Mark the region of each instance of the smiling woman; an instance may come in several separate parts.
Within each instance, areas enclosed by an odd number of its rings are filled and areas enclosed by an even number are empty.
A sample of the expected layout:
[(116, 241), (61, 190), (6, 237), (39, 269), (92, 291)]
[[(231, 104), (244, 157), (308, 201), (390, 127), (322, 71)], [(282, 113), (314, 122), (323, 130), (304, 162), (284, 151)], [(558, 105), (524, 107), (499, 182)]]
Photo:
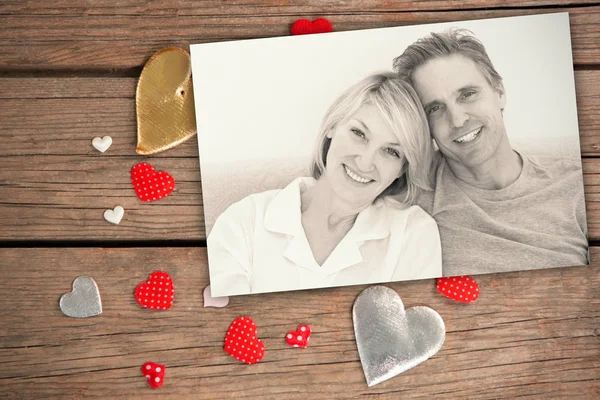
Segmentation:
[(218, 296), (431, 278), (441, 276), (441, 249), (436, 222), (419, 207), (411, 205), (421, 190), (431, 190), (432, 147), (425, 115), (418, 98), (411, 86), (391, 73), (378, 73), (364, 79), (350, 88), (333, 103), (323, 119), (314, 154), (311, 177), (296, 178), (286, 188), (251, 195), (232, 205), (218, 218), (208, 238), (208, 251), (212, 294)]

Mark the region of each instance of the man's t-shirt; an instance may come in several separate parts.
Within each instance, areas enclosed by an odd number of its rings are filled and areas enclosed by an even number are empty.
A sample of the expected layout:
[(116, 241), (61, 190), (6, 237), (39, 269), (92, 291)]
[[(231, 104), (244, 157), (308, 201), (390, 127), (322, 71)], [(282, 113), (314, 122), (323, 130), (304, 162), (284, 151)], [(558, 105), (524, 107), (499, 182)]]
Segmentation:
[(588, 248), (582, 168), (580, 160), (560, 158), (538, 158), (521, 155), (523, 162), (523, 168), (520, 176), (514, 183), (500, 190), (485, 190), (471, 186), (456, 178), (443, 157), (438, 161), (436, 173), (436, 190), (422, 195), (417, 203), (433, 216), (438, 224), (442, 247), (443, 276), (450, 276), (579, 265), (588, 265)]

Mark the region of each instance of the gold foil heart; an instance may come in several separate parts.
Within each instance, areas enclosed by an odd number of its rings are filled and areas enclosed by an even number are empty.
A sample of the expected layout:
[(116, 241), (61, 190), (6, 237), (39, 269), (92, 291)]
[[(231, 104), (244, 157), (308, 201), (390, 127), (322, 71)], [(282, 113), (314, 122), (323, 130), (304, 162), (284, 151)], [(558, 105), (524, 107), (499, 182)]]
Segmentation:
[(191, 71), (190, 55), (184, 50), (179, 48), (165, 48), (154, 54), (145, 65), (139, 79), (136, 92), (137, 135), (138, 139), (136, 153), (145, 155), (154, 154), (174, 147), (190, 138), (196, 134), (196, 126)]

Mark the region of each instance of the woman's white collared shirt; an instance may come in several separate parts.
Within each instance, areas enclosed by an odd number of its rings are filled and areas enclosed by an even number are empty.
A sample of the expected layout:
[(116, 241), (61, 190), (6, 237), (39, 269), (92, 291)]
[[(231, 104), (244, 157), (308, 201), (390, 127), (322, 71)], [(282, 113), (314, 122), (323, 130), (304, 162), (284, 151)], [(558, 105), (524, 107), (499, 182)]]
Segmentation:
[(207, 240), (211, 289), (212, 296), (219, 296), (386, 282), (393, 281), (432, 278), (442, 276), (441, 247), (437, 225), (434, 220), (418, 206), (407, 207), (383, 201), (378, 201), (359, 213), (353, 226), (321, 266), (315, 261), (301, 221), (301, 185), (312, 185), (316, 181), (311, 178), (297, 178), (282, 190), (274, 190), (251, 195), (232, 205), (218, 217)]

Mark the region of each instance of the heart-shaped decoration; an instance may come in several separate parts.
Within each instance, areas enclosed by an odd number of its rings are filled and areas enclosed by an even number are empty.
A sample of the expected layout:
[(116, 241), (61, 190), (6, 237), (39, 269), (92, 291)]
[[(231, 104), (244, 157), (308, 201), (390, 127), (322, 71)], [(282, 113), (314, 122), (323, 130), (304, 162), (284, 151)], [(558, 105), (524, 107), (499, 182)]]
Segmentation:
[(156, 271), (151, 274), (147, 282), (140, 283), (136, 288), (135, 293), (135, 299), (142, 307), (158, 310), (166, 310), (172, 307), (174, 299), (174, 288), (172, 280), (168, 273), (161, 271)]
[(236, 359), (247, 364), (254, 364), (258, 362), (264, 357), (265, 347), (263, 342), (257, 338), (257, 332), (256, 325), (252, 319), (246, 316), (240, 316), (233, 321), (226, 334), (224, 345), (224, 350), (230, 355)]
[(204, 304), (204, 308), (209, 307), (222, 308), (228, 305), (229, 301), (229, 296), (217, 297), (213, 297), (211, 293), (210, 284), (203, 290)]
[(154, 154), (174, 147), (190, 138), (196, 134), (196, 127), (193, 92), (191, 76), (191, 65), (189, 53), (180, 48), (165, 48), (154, 54), (145, 65), (142, 71), (137, 85), (136, 96), (137, 131), (138, 141), (136, 152), (145, 155)]
[(175, 185), (175, 181), (173, 177), (166, 172), (156, 172), (154, 168), (148, 163), (139, 163), (132, 168), (131, 173), (131, 180), (136, 194), (141, 201), (145, 202), (156, 201), (166, 197), (173, 192)]
[(116, 206), (113, 210), (109, 209), (104, 211), (104, 219), (109, 222), (115, 224), (119, 224), (121, 220), (124, 215), (124, 211), (123, 207), (119, 206)]
[(150, 386), (154, 388), (160, 388), (164, 382), (164, 378), (166, 367), (163, 365), (151, 362), (147, 362), (142, 366), (141, 370), (144, 375), (147, 379)]
[(405, 310), (402, 302), (395, 290), (382, 286), (373, 286), (364, 290), (356, 299), (353, 308), (353, 318), (356, 341), (361, 362), (368, 386), (370, 387), (389, 379), (423, 362), (435, 354), (442, 347), (445, 337), (445, 325), (440, 315), (432, 309), (424, 306), (417, 306)]
[(446, 277), (438, 278), (436, 285), (438, 292), (451, 299), (459, 302), (468, 303), (474, 302), (479, 297), (479, 290), (477, 282), (469, 276), (456, 276), (454, 277)]
[(75, 279), (72, 284), (72, 292), (63, 294), (60, 299), (59, 304), (61, 311), (66, 315), (70, 317), (80, 318), (84, 318), (98, 315), (102, 313), (102, 307), (100, 295), (98, 287), (95, 281), (91, 277), (80, 276)]
[(112, 138), (109, 136), (104, 136), (103, 138), (97, 137), (96, 137), (92, 140), (92, 144), (94, 148), (95, 148), (102, 153), (104, 153), (112, 144)]
[(318, 18), (312, 21), (312, 22), (306, 19), (300, 19), (295, 22), (294, 23), (291, 28), (291, 35), (301, 35), (308, 34), (325, 33), (332, 32), (332, 25), (327, 19), (323, 18)]
[(298, 325), (298, 328), (294, 331), (290, 331), (286, 336), (286, 341), (290, 346), (295, 347), (306, 348), (310, 340), (311, 331), (310, 326), (306, 324)]

